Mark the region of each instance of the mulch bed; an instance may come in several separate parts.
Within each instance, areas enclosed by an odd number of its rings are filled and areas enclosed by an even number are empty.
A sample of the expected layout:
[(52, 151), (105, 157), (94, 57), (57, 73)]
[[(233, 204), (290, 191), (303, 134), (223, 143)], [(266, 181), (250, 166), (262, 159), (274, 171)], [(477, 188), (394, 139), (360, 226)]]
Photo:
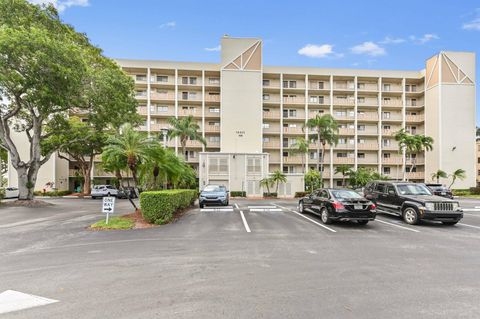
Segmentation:
[(133, 220), (135, 224), (133, 228), (134, 229), (139, 229), (150, 228), (159, 226), (160, 225), (151, 224), (146, 221), (145, 220), (139, 209), (138, 209), (133, 213), (120, 216), (126, 218)]
[(35, 200), (19, 200), (2, 202), (2, 205), (13, 207), (24, 207), (35, 208), (52, 206), (55, 204), (49, 203), (41, 200), (37, 200), (33, 199)]

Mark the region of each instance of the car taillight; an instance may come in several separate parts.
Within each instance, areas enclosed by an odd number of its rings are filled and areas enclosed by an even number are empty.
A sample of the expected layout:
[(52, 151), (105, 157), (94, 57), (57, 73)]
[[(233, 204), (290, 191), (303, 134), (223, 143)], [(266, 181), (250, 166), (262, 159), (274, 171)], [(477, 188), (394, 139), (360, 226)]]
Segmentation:
[(337, 209), (343, 209), (345, 208), (343, 204), (339, 202), (336, 202), (336, 201), (332, 203), (334, 208)]
[(376, 210), (376, 206), (373, 202), (370, 206), (370, 209), (374, 210), (375, 208)]

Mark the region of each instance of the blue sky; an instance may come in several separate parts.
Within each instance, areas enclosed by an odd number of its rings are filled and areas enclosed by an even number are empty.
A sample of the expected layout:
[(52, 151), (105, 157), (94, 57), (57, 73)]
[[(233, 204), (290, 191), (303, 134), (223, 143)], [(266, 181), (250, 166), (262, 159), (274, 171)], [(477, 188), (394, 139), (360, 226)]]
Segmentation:
[[(422, 69), (426, 59), (441, 50), (480, 52), (480, 2), (471, 0), (455, 1), (424, 0), (382, 1), (364, 0), (322, 1), (280, 1), (244, 0), (240, 1), (216, 0), (191, 1), (169, 0), (55, 0), (63, 20), (88, 35), (92, 42), (102, 48), (107, 56), (121, 58), (219, 62), (218, 46), (220, 37), (224, 34), (242, 37), (261, 37), (264, 41), (264, 65), (287, 65), (331, 67), (390, 69)], [(37, 3), (49, 0), (30, 0)], [(480, 124), (480, 113), (476, 122)]]

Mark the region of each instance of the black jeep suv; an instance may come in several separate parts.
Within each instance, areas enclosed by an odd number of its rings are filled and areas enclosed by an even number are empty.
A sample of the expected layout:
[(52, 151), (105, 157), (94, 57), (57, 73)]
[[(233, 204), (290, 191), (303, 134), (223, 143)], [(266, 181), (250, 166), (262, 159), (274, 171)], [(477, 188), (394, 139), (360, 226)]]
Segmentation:
[(433, 195), (429, 188), (425, 186), (425, 184), (405, 182), (374, 181), (367, 184), (364, 190), (365, 197), (376, 204), (378, 212), (391, 213), (402, 216), (404, 221), (409, 224), (416, 224), (421, 220), (431, 220), (440, 221), (444, 224), (449, 225), (453, 225), (463, 218), (463, 214), (458, 202), (453, 200), (438, 196)]

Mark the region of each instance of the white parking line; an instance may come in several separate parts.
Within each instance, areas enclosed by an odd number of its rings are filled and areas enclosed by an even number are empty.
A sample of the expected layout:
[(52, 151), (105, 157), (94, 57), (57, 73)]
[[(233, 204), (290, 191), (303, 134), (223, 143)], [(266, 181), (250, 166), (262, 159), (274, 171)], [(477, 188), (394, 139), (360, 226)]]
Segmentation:
[(462, 211), (465, 212), (480, 212), (480, 208), (463, 208)]
[(239, 207), (237, 203), (234, 204), (237, 209), (239, 209)]
[(318, 222), (296, 211), (279, 205), (273, 204), (276, 205), (276, 206), (293, 213), (298, 215), (299, 216), (304, 218), (315, 224), (324, 228), (330, 231), (336, 233), (334, 232), (338, 232), (337, 231)]
[(268, 209), (262, 208), (250, 208), (252, 209), (248, 209), (252, 212), (268, 212), (283, 211), (279, 208), (266, 208)]
[(269, 209), (276, 208), (276, 206), (248, 206), (248, 209)]
[(375, 221), (396, 227), (407, 230), (414, 232), (421, 232), (419, 231), (418, 230), (406, 227), (391, 223), (387, 222), (377, 218), (376, 217)]
[(473, 228), (480, 229), (480, 227), (478, 226), (471, 225), (462, 223), (458, 223), (458, 225), (465, 226)]
[(42, 306), (58, 302), (58, 300), (55, 300), (33, 295), (20, 292), (12, 290), (6, 290), (0, 294), (0, 314), (4, 314), (6, 313), (34, 307)]
[(233, 208), (207, 208), (205, 209), (200, 209), (201, 212), (233, 212)]
[(241, 217), (245, 228), (246, 230), (246, 232), (250, 233), (251, 231), (244, 215), (243, 211), (240, 210)]

